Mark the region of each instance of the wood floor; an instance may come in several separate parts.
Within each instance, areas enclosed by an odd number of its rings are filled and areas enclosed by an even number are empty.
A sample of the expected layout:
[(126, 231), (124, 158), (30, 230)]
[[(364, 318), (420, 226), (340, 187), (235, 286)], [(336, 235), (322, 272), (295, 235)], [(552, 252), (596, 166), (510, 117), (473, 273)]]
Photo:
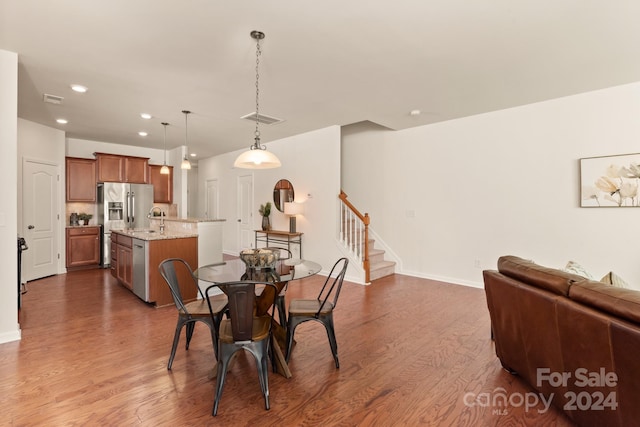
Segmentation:
[[(29, 282), (20, 315), (22, 341), (0, 344), (0, 426), (203, 426), (207, 425), (348, 426), (409, 426), (418, 425), (449, 426), (571, 426), (571, 422), (554, 407), (545, 412), (542, 404), (527, 410), (522, 406), (499, 407), (479, 404), (474, 396), (501, 393), (511, 396), (534, 392), (515, 377), (501, 369), (492, 344), (488, 314), (483, 290), (397, 275), (384, 278), (367, 287), (346, 282), (334, 316), (341, 368), (336, 370), (324, 330), (320, 323), (308, 322), (298, 327), (290, 366), (293, 376), (290, 380), (269, 372), (271, 410), (265, 410), (253, 359), (242, 354), (229, 373), (217, 417), (211, 417), (215, 380), (207, 379), (214, 362), (210, 336), (205, 325), (197, 325), (189, 351), (184, 350), (184, 334), (171, 371), (166, 370), (177, 315), (174, 307), (153, 308), (116, 283), (107, 270), (88, 270)], [(323, 278), (318, 276), (291, 283), (286, 298), (314, 297)]]

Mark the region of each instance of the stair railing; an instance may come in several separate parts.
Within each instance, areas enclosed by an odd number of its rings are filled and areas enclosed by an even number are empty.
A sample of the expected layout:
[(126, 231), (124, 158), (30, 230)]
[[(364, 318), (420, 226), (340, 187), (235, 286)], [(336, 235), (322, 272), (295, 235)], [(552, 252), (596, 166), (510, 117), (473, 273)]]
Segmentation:
[(340, 201), (340, 228), (339, 237), (340, 241), (344, 246), (358, 262), (362, 263), (365, 274), (365, 278), (366, 284), (370, 282), (369, 242), (368, 233), (368, 227), (370, 223), (370, 219), (368, 213), (362, 214), (347, 200), (348, 195), (341, 190), (339, 197)]

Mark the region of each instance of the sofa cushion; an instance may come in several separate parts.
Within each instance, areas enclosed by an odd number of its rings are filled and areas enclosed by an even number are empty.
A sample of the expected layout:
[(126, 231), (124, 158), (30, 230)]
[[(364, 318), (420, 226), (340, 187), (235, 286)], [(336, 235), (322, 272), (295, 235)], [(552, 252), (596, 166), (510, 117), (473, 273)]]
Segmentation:
[(563, 271), (581, 276), (585, 278), (593, 280), (594, 278), (583, 266), (578, 263), (574, 261), (569, 261), (563, 269)]
[(568, 297), (577, 302), (593, 307), (602, 311), (640, 325), (640, 292), (630, 289), (624, 289), (592, 281), (582, 281), (571, 286)]
[(569, 293), (569, 288), (574, 282), (587, 280), (583, 277), (560, 270), (541, 266), (532, 261), (523, 259), (515, 256), (503, 256), (498, 259), (498, 271), (503, 274), (510, 277), (528, 284), (547, 290), (556, 294), (567, 296)]
[(626, 281), (625, 281), (619, 276), (615, 273), (611, 271), (611, 272), (607, 273), (600, 281), (600, 282), (611, 285), (612, 286), (622, 288), (629, 288), (629, 286)]

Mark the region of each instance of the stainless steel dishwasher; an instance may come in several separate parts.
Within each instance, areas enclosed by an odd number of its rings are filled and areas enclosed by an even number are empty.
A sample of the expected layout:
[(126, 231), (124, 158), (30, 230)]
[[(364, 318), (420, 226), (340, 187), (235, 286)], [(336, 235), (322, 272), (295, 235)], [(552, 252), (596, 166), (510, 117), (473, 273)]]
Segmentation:
[(149, 292), (147, 268), (147, 261), (148, 257), (147, 242), (141, 239), (132, 238), (132, 245), (133, 268), (132, 277), (132, 285), (133, 291), (138, 297), (147, 302), (149, 302)]

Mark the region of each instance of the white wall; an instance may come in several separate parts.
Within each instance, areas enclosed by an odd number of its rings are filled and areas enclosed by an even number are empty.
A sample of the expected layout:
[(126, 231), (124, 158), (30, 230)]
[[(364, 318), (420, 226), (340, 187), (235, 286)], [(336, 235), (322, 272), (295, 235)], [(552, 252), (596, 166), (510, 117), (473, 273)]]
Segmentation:
[[(41, 162), (57, 166), (59, 175), (58, 190), (57, 213), (60, 219), (57, 226), (57, 236), (58, 244), (55, 249), (60, 255), (57, 264), (57, 274), (66, 273), (65, 260), (65, 233), (66, 217), (64, 208), (65, 204), (65, 132), (22, 119), (18, 119), (18, 151), (17, 210), (18, 214), (17, 221), (18, 229), (21, 236), (27, 235), (23, 219), (23, 207), (22, 203), (23, 183), (22, 167), (25, 159)], [(23, 265), (29, 265), (29, 258), (33, 255), (33, 251), (26, 250), (23, 254)], [(30, 280), (28, 268), (23, 268), (23, 279)], [(27, 238), (27, 246), (30, 243)]]
[[(151, 164), (162, 165), (164, 160), (164, 150), (160, 149), (156, 149), (104, 142), (71, 138), (67, 139), (66, 155), (72, 157), (86, 158), (95, 159), (93, 153), (97, 152), (129, 156), (144, 157), (150, 158), (149, 163)], [(180, 147), (173, 150), (167, 150), (167, 164), (175, 167), (176, 161), (180, 155)], [(177, 163), (179, 167), (179, 160)]]
[(640, 152), (640, 83), (631, 84), (501, 111), (395, 132), (358, 126), (343, 129), (342, 187), (359, 209), (370, 213), (373, 229), (402, 259), (402, 273), (482, 287), (482, 269), (495, 268), (498, 256), (509, 254), (521, 256), (551, 267), (563, 267), (569, 259), (577, 261), (598, 278), (612, 270), (640, 290), (640, 268), (634, 244), (640, 237), (640, 210), (632, 208), (579, 208), (579, 158)]
[[(239, 253), (238, 238), (236, 179), (239, 175), (254, 174), (253, 221), (255, 229), (260, 229), (261, 219), (258, 213), (258, 206), (268, 201), (273, 202), (273, 188), (279, 179), (288, 179), (294, 185), (295, 201), (304, 203), (304, 216), (297, 218), (297, 231), (303, 232), (303, 258), (318, 261), (327, 272), (341, 255), (335, 242), (336, 230), (337, 205), (340, 188), (340, 127), (335, 126), (267, 143), (267, 148), (278, 156), (282, 163), (282, 168), (259, 170), (235, 169), (231, 166), (242, 150), (199, 161), (199, 195), (198, 216), (204, 216), (205, 208), (204, 204), (207, 179), (218, 179), (220, 191), (220, 217), (226, 219), (223, 234), (224, 241), (223, 248), (226, 253), (235, 254)], [(288, 217), (273, 207), (271, 215), (272, 229), (288, 230), (289, 224)]]
[(21, 335), (18, 323), (17, 294), (17, 237), (18, 233), (17, 224), (17, 178), (18, 174), (17, 137), (17, 87), (18, 57), (16, 53), (0, 50), (0, 106), (0, 180), (3, 184), (0, 195), (3, 202), (0, 206), (0, 271), (2, 271), (2, 280), (0, 286), (0, 343), (19, 340)]

